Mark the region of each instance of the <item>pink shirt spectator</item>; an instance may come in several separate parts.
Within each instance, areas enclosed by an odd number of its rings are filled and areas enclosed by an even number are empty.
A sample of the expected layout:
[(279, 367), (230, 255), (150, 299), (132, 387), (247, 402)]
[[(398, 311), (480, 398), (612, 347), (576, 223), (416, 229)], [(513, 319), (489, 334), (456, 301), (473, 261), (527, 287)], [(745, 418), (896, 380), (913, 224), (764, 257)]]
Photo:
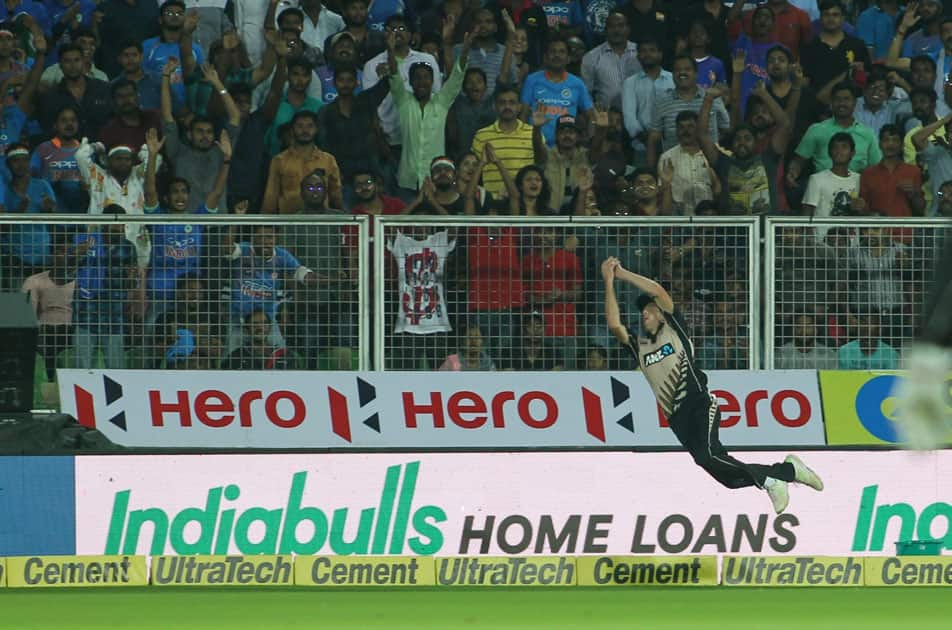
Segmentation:
[(51, 325), (55, 326), (71, 324), (73, 315), (73, 299), (75, 287), (75, 280), (64, 284), (57, 284), (50, 276), (49, 270), (27, 277), (22, 287), (22, 291), (30, 294), (31, 302), (39, 323), (43, 325)]

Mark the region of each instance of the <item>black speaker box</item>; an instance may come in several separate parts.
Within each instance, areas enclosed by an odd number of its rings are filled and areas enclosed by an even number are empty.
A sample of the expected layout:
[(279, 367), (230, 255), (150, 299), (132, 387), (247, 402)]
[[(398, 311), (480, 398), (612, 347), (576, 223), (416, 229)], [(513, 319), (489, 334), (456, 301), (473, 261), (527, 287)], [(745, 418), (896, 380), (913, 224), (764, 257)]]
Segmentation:
[(0, 293), (0, 412), (29, 412), (33, 404), (34, 374), (37, 349), (37, 321), (27, 293)]

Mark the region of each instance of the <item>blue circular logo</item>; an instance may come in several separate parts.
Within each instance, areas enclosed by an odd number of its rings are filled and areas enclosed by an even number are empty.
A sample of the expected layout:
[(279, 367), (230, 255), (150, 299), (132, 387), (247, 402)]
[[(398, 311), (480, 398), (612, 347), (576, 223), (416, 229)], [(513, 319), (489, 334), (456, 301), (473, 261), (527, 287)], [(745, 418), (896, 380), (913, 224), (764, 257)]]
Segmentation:
[(857, 393), (855, 401), (856, 414), (863, 426), (873, 435), (883, 441), (894, 443), (899, 442), (894, 423), (896, 412), (896, 402), (893, 391), (898, 382), (899, 377), (895, 375), (882, 375), (874, 378), (865, 383)]

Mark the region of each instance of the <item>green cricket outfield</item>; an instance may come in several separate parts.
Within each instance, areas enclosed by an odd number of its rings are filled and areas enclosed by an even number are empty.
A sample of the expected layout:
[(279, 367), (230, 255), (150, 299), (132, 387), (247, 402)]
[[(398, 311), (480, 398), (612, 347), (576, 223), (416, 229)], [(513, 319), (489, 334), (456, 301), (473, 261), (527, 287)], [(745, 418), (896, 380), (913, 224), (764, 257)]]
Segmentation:
[(778, 629), (913, 628), (920, 630), (952, 627), (952, 592), (942, 587), (898, 588), (682, 588), (660, 587), (630, 588), (524, 588), (408, 589), (210, 588), (148, 588), (25, 590), (4, 589), (0, 594), (0, 628), (292, 628), (547, 628), (689, 628)]

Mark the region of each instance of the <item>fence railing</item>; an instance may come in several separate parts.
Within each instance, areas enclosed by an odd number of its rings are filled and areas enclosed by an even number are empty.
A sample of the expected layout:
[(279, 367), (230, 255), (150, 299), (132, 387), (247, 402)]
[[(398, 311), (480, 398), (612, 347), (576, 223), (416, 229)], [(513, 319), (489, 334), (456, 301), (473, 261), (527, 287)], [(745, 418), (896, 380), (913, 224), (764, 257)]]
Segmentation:
[[(40, 353), (52, 379), (56, 367), (449, 370), (623, 369), (632, 367), (605, 326), (600, 262), (616, 255), (625, 267), (660, 280), (668, 286), (692, 333), (699, 365), (705, 369), (894, 367), (915, 330), (949, 224), (944, 220), (735, 218), (552, 218), (387, 216), (374, 218), (331, 216), (251, 217), (221, 216), (0, 216), (0, 289), (31, 292), (40, 319)], [(620, 284), (617, 291), (622, 313), (633, 333), (639, 328), (635, 289)]]
[(769, 218), (765, 230), (765, 369), (819, 368), (844, 369), (899, 369), (902, 354), (916, 333), (945, 238), (952, 235), (947, 219), (877, 219), (837, 218), (806, 220), (799, 218)]
[(57, 367), (223, 369), (370, 369), (369, 311), (360, 305), (369, 303), (367, 217), (221, 217), (188, 215), (7, 217), (0, 217), (0, 284), (4, 290), (29, 292), (39, 319), (39, 353), (51, 379)]
[[(633, 367), (604, 324), (604, 291), (599, 266), (607, 256), (617, 256), (625, 267), (667, 284), (691, 331), (700, 365), (708, 369), (747, 369), (757, 366), (760, 313), (751, 297), (760, 291), (759, 223), (757, 218), (720, 219), (706, 218), (496, 218), (400, 216), (377, 217), (375, 251), (376, 269), (375, 292), (375, 366), (387, 370), (478, 369), (546, 370), (553, 369), (601, 369)], [(620, 283), (617, 291), (621, 310), (633, 333), (638, 332), (637, 289)]]

